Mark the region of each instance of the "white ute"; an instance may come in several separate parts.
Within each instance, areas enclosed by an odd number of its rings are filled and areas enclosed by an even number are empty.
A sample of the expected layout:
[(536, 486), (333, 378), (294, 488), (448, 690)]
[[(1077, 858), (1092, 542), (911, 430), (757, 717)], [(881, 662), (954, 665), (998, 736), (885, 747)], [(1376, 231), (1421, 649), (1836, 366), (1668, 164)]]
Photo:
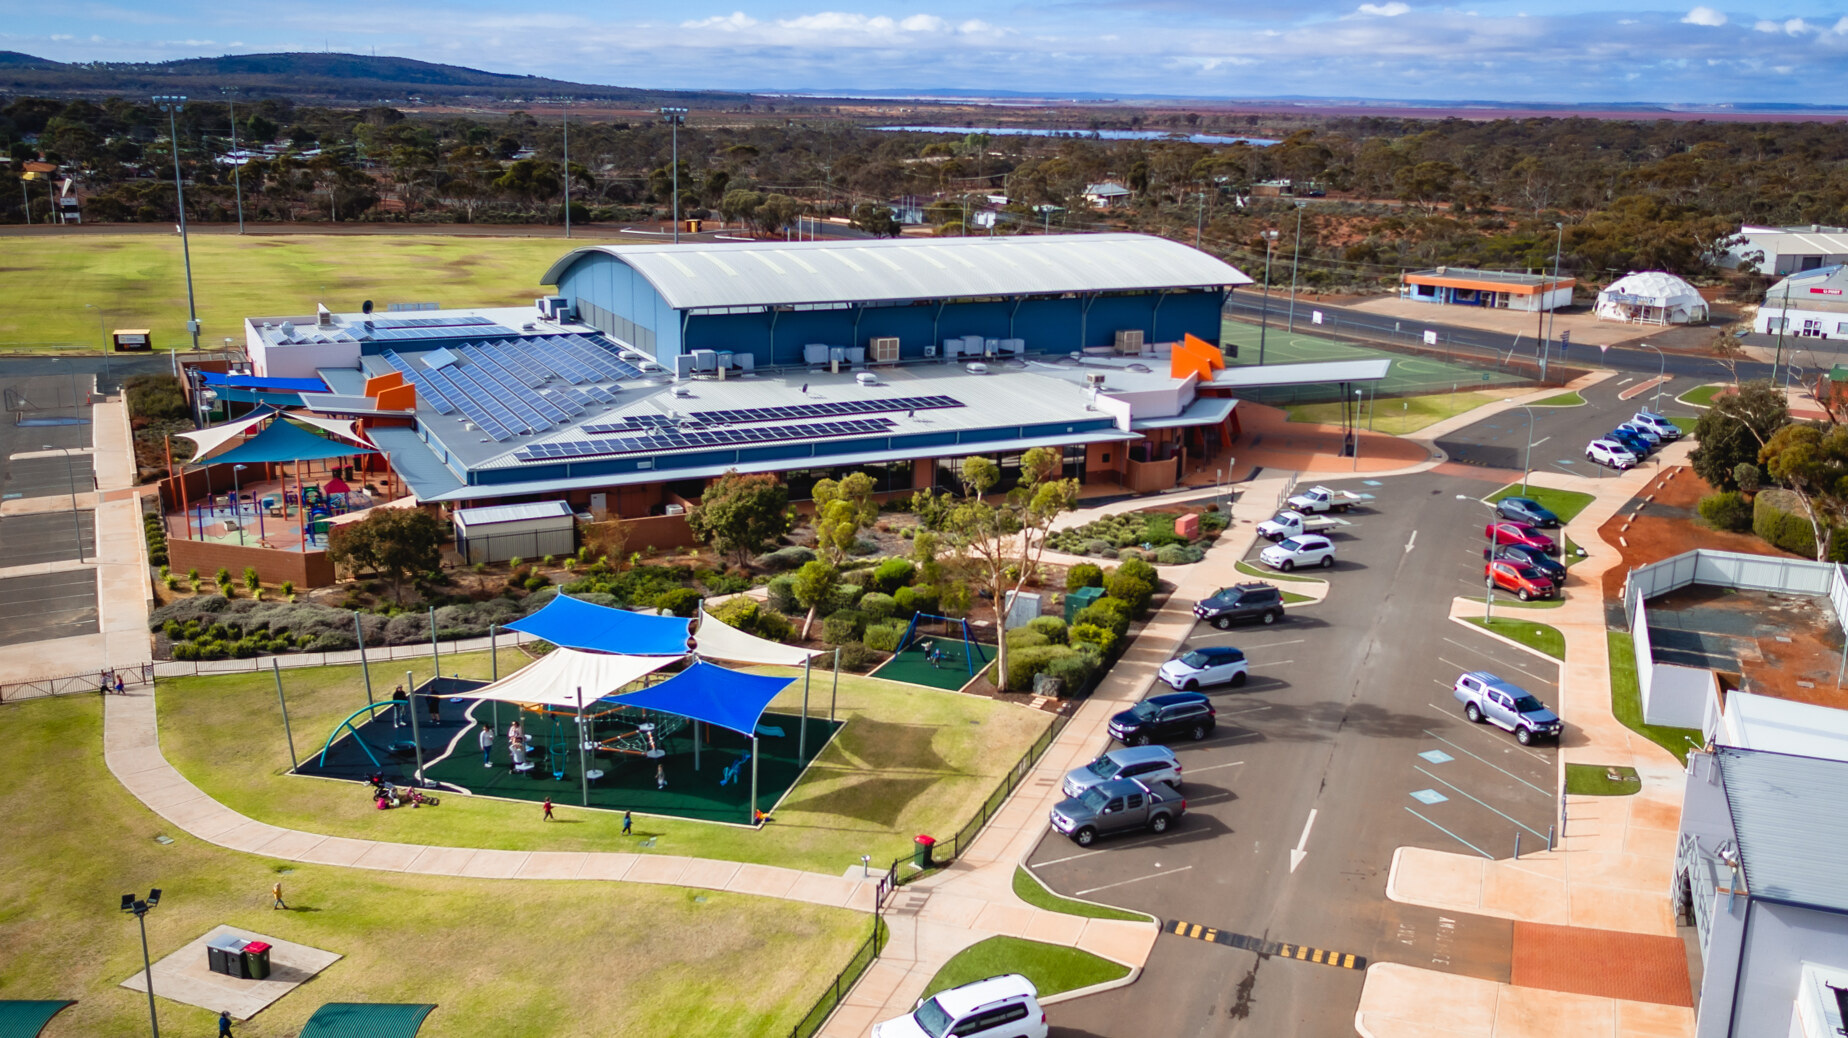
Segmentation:
[(1258, 534), (1274, 542), (1305, 533), (1328, 533), (1339, 527), (1349, 525), (1347, 521), (1330, 516), (1312, 517), (1293, 510), (1287, 510), (1277, 514), (1274, 518), (1259, 524), (1257, 528)]
[(1346, 512), (1351, 508), (1365, 503), (1366, 497), (1347, 491), (1333, 490), (1324, 486), (1316, 486), (1305, 492), (1291, 496), (1287, 501), (1289, 508), (1303, 514), (1317, 514), (1329, 512)]

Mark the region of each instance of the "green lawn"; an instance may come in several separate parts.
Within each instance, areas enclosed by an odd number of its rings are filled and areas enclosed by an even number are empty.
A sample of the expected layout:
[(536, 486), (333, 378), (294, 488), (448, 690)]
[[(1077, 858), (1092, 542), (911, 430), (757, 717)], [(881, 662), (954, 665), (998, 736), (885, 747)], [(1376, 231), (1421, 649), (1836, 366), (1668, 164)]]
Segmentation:
[[(1012, 704), (852, 675), (841, 676), (839, 712), (849, 722), (774, 812), (775, 820), (761, 830), (668, 818), (636, 817), (634, 840), (619, 836), (619, 814), (574, 810), (570, 793), (556, 798), (571, 826), (546, 825), (533, 805), (448, 795), (436, 811), (372, 811), (351, 783), (285, 775), (289, 764), (272, 675), (261, 673), (164, 680), (158, 689), (162, 746), (169, 760), (208, 793), (246, 815), (286, 827), (345, 836), (467, 847), (567, 850), (628, 850), (776, 864), (836, 875), (869, 853), (878, 867), (910, 853), (916, 833), (948, 836), (965, 823), (1050, 722), (1050, 715)], [(316, 753), (336, 722), (366, 702), (357, 666), (285, 670), (284, 679), (298, 755)], [(443, 657), (444, 674), (486, 677), (487, 657), (485, 653)], [(811, 711), (826, 717), (832, 674), (818, 670), (813, 676)], [(374, 688), (385, 695), (403, 676), (403, 665), (374, 666)], [(772, 704), (782, 713), (800, 710), (801, 681)], [(412, 668), (420, 681), (430, 668)]]
[(1703, 732), (1692, 729), (1646, 724), (1643, 720), (1633, 643), (1629, 632), (1611, 631), (1608, 635), (1610, 663), (1612, 712), (1620, 722), (1671, 752), (1685, 765), (1689, 749), (1704, 745)]
[(1534, 500), (1557, 515), (1562, 523), (1568, 523), (1596, 499), (1591, 494), (1555, 489), (1529, 483), (1524, 491), (1521, 483), (1511, 483), (1485, 498), (1487, 502), (1492, 504), (1509, 497), (1526, 497)]
[[(427, 301), (453, 305), (526, 305), (542, 291), (537, 278), (573, 245), (557, 239), (434, 235), (248, 235), (194, 234), (189, 244), (203, 343), (216, 348), (227, 335), (242, 343), (241, 321), (248, 316), (312, 314), (318, 302), (337, 312), (356, 312), (367, 298), (383, 309), (388, 302)], [(187, 293), (179, 240), (176, 235), (133, 234), (8, 238), (6, 263), (0, 266), (0, 297), (10, 301), (0, 312), (0, 348), (79, 344), (100, 347), (99, 318), (105, 328), (151, 328), (156, 348), (191, 344), (185, 333)]]
[(1569, 391), (1534, 402), (1529, 406), (1544, 407), (1560, 407), (1583, 406), (1586, 402), (1577, 391)]
[(1013, 890), (1016, 895), (1027, 903), (1041, 909), (1088, 918), (1137, 921), (1149, 919), (1146, 915), (1062, 897), (1051, 892), (1034, 876), (1022, 867), (1017, 866), (1013, 879)]
[(1685, 435), (1692, 434), (1698, 424), (1698, 418), (1690, 416), (1670, 416), (1669, 420)]
[[(1566, 770), (1566, 793), (1577, 795), (1610, 796), (1632, 795), (1641, 790), (1640, 778), (1634, 768), (1575, 764), (1568, 764)], [(1619, 777), (1613, 780), (1609, 774), (1614, 769)]]
[(1280, 582), (1327, 583), (1318, 578), (1289, 574), (1254, 565), (1242, 560), (1235, 563), (1235, 570), (1242, 574), (1266, 580), (1272, 580)]
[[(102, 760), (101, 703), (94, 696), (25, 701), (1, 708), (10, 739), (32, 752), (31, 767), (8, 768), (0, 782), (0, 805), (15, 852), (0, 857), (0, 988), (11, 998), (72, 998), (78, 1002), (51, 1022), (46, 1038), (147, 1034), (147, 998), (117, 985), (142, 967), (137, 925), (116, 909), (120, 893), (162, 888), (162, 904), (147, 916), (150, 951), (160, 958), (221, 923), (336, 952), (344, 957), (301, 989), (237, 1028), (240, 1038), (296, 1036), (313, 1010), (328, 1001), (430, 1002), (439, 1005), (422, 1030), (428, 1038), (487, 1038), (515, 1033), (607, 1038), (611, 1036), (787, 1034), (870, 932), (866, 913), (710, 891), (605, 882), (475, 880), (282, 863), (221, 849), (186, 835), (141, 805), (107, 771)], [(215, 1013), (158, 998), (161, 1032), (175, 1035), (211, 1035)], [(291, 911), (271, 911), (267, 891), (280, 878)], [(417, 819), (451, 810), (448, 802), (434, 811), (378, 813)]]
[(1691, 406), (1702, 407), (1709, 407), (1714, 397), (1730, 389), (1730, 385), (1716, 384), (1696, 387), (1676, 398), (1678, 402)]
[[(1477, 392), (1461, 392), (1385, 399), (1372, 404), (1372, 431), (1405, 436), (1443, 420), (1498, 400), (1499, 396)], [(1290, 405), (1286, 409), (1290, 421), (1329, 424), (1342, 424), (1344, 404), (1338, 402)]]
[(1281, 592), (1282, 602), (1286, 605), (1312, 602), (1317, 600), (1309, 596), (1299, 594), (1285, 590)]
[(1009, 937), (992, 937), (969, 947), (951, 958), (929, 983), (922, 997), (927, 998), (941, 991), (998, 975), (1018, 972), (1031, 980), (1042, 997), (1119, 979), (1129, 974), (1129, 968), (1076, 948)]
[(1480, 618), (1471, 618), (1468, 622), (1563, 661), (1565, 657), (1563, 634), (1556, 628), (1526, 620), (1503, 617), (1496, 617), (1488, 622)]

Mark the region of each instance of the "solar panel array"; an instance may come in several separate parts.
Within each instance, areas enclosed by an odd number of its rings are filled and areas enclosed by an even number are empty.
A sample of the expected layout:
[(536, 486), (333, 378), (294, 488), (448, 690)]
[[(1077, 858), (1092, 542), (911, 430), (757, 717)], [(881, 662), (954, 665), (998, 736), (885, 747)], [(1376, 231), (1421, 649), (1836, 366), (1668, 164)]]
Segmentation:
[[(570, 335), (476, 342), (447, 349), (461, 362), (434, 367), (413, 362), (388, 349), (382, 356), (417, 388), (418, 394), (440, 415), (462, 414), (496, 443), (566, 425), (592, 408), (613, 404), (619, 399), (611, 390), (593, 383), (641, 377), (642, 371), (619, 359), (609, 348), (586, 336)], [(546, 387), (554, 378), (570, 384)], [(446, 327), (443, 334), (453, 336), (452, 328)]]
[[(708, 425), (731, 425), (760, 422), (800, 420), (836, 416), (962, 407), (967, 405), (949, 396), (924, 396), (827, 402), (782, 406), (689, 412), (685, 417), (695, 422)], [(627, 415), (616, 421), (584, 425), (583, 431), (596, 434), (637, 432), (653, 426), (679, 424), (680, 419), (659, 415)]]
[(358, 337), (375, 341), (412, 341), (422, 339), (455, 338), (465, 335), (511, 334), (510, 330), (487, 318), (475, 317), (445, 318), (375, 318), (370, 318), (370, 326), (349, 327)]
[(887, 433), (895, 427), (891, 420), (881, 418), (806, 423), (795, 425), (722, 427), (691, 430), (660, 428), (638, 435), (572, 440), (529, 445), (516, 452), (515, 459), (522, 461), (543, 461), (721, 446), (741, 446), (785, 441)]

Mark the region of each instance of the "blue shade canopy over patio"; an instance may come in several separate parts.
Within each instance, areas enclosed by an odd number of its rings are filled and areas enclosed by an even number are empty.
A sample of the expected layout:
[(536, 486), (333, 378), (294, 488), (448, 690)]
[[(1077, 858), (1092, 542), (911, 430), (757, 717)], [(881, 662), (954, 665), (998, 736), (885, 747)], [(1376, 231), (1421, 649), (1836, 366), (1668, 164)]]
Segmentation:
[(508, 629), (522, 632), (563, 647), (585, 651), (645, 656), (685, 656), (689, 651), (690, 622), (687, 618), (652, 616), (585, 602), (561, 593), (543, 607), (530, 615), (504, 625)]
[[(760, 824), (757, 816), (758, 782), (758, 722), (771, 701), (796, 679), (740, 673), (699, 660), (672, 678), (639, 691), (609, 697), (604, 701), (677, 714), (744, 734), (752, 740), (750, 806), (752, 825)], [(695, 742), (697, 754), (698, 738), (696, 731)]]

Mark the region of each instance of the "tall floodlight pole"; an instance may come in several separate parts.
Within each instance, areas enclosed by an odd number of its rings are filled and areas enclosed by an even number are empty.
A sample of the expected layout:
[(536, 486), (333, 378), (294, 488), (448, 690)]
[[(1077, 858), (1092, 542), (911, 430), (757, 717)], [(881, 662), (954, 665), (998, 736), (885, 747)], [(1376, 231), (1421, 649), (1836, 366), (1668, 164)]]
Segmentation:
[(678, 187), (677, 131), (679, 126), (684, 124), (688, 109), (681, 107), (662, 107), (660, 111), (665, 122), (670, 125), (672, 137), (671, 167), (672, 187), (673, 196), (672, 207), (674, 226), (674, 241), (677, 245), (680, 240), (680, 199)]
[(181, 172), (178, 152), (177, 121), (177, 112), (183, 109), (188, 98), (178, 95), (156, 95), (152, 101), (170, 116), (170, 146), (172, 150), (179, 224), (188, 294), (189, 310), (188, 330), (192, 340), (192, 347), (195, 352), (199, 349), (199, 339), (200, 327), (196, 311), (196, 301), (190, 264), (189, 246)]
[(152, 1038), (159, 1038), (158, 1022), (151, 975), (151, 957), (149, 953), (145, 925), (145, 915), (160, 903), (162, 892), (159, 888), (153, 888), (145, 899), (138, 899), (132, 894), (121, 895), (120, 907), (122, 911), (133, 914), (139, 921), (144, 955), (144, 981), (148, 997)]
[(242, 160), (239, 154), (234, 97), (237, 88), (223, 88), (228, 100), (231, 132), (232, 156), (234, 175), (234, 188), (238, 218), (238, 232), (241, 236), (245, 231), (241, 194), (241, 170)]
[(1267, 329), (1268, 307), (1272, 250), (1279, 233), (1275, 229), (1262, 232), (1266, 242), (1266, 259), (1261, 311), (1259, 365), (1264, 363)]
[[(1555, 309), (1548, 309), (1546, 316), (1547, 329), (1542, 341), (1542, 354), (1540, 362), (1540, 378), (1543, 383), (1546, 377)], [(1553, 282), (1558, 283), (1560, 269), (1560, 256), (1563, 243), (1563, 222), (1556, 222), (1557, 229), (1555, 259), (1553, 271)], [(1553, 287), (1549, 286), (1541, 294), (1540, 298), (1543, 306)]]
[(1298, 267), (1300, 256), (1302, 216), (1306, 203), (1297, 200), (1294, 204), (1297, 212), (1296, 230), (1292, 261), (1292, 274), (1288, 315), (1288, 331), (1293, 333), (1294, 325), (1294, 310), (1296, 299)]
[(1206, 194), (1203, 190), (1199, 195), (1199, 200), (1196, 224), (1196, 232), (1194, 246), (1196, 250), (1200, 249), (1204, 219), (1204, 205), (1206, 198)]
[(571, 235), (570, 182), (568, 143), (568, 108), (561, 113), (561, 119), (563, 130), (563, 141), (562, 145), (564, 184), (564, 235), (568, 240)]

